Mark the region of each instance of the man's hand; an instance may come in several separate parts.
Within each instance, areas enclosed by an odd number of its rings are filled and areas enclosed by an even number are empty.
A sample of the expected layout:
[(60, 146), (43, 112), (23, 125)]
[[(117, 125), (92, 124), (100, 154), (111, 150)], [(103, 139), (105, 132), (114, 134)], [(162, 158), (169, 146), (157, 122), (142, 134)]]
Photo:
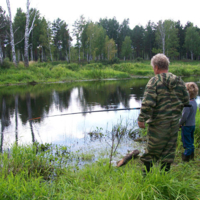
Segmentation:
[(145, 122), (139, 122), (138, 120), (138, 126), (141, 128), (145, 128)]

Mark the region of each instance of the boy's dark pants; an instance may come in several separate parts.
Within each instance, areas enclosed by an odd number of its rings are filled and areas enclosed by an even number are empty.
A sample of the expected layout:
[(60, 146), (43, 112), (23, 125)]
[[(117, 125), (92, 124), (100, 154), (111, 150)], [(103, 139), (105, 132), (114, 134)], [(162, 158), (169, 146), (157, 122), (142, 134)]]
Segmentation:
[(159, 160), (161, 161), (161, 169), (165, 167), (165, 171), (169, 171), (171, 163), (173, 162), (175, 156), (175, 152), (177, 140), (179, 125), (179, 120), (176, 120), (172, 121), (162, 122), (155, 124), (149, 124), (148, 129), (148, 134), (147, 148), (145, 152), (141, 157), (141, 161), (143, 161), (148, 172), (153, 162), (155, 162)]
[(195, 126), (182, 126), (181, 131), (182, 140), (184, 149), (185, 149), (184, 154), (185, 156), (189, 156), (193, 154), (194, 154), (194, 136)]

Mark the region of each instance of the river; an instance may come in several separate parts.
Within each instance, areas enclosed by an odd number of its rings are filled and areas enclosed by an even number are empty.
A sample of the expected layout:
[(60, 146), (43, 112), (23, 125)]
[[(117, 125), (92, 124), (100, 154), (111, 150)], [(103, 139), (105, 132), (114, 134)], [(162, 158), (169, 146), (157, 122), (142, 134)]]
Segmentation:
[[(131, 110), (109, 111), (107, 110), (133, 108), (140, 107), (144, 92), (145, 86), (149, 79), (145, 78), (139, 79), (123, 80), (91, 81), (64, 83), (33, 85), (14, 86), (0, 87), (0, 104), (1, 108), (0, 112), (1, 140), (1, 151), (10, 148), (16, 141), (18, 145), (26, 144), (30, 144), (34, 142), (45, 144), (61, 145), (70, 147), (72, 151), (83, 150), (88, 150), (92, 151), (95, 149), (109, 148), (110, 141), (109, 136), (106, 141), (101, 138), (95, 138), (88, 134), (101, 132), (104, 136), (109, 134), (115, 126), (127, 127), (134, 130), (138, 128), (136, 121), (140, 110)], [(124, 154), (128, 151), (138, 147), (138, 143), (134, 143), (134, 141), (127, 136), (122, 142), (119, 148), (121, 153)], [(188, 81), (195, 81), (200, 86), (197, 78), (192, 77), (183, 80)], [(198, 95), (196, 103), (200, 104), (200, 98)], [(70, 115), (70, 113), (85, 112), (90, 112)], [(101, 110), (105, 112), (92, 112)]]

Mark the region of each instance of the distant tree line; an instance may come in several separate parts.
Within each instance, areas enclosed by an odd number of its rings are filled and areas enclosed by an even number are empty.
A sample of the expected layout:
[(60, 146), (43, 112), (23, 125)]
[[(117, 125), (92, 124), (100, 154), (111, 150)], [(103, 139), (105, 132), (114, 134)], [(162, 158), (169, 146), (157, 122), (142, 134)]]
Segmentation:
[[(47, 21), (44, 17), (41, 16), (39, 11), (35, 9), (29, 9), (29, 1), (27, 0), (27, 10), (25, 14), (19, 7), (12, 23), (11, 13), (6, 14), (5, 10), (0, 6), (0, 64), (5, 58), (13, 61), (17, 65), (18, 62), (23, 61), (27, 67), (28, 65), (27, 61), (58, 61), (65, 60), (69, 62), (96, 61), (105, 61), (114, 62), (120, 59), (126, 60), (141, 59), (149, 59), (156, 53), (161, 52), (165, 54), (171, 59), (183, 59), (200, 60), (200, 29), (189, 22), (183, 27), (180, 21), (167, 20), (163, 21), (161, 20), (156, 23), (149, 21), (145, 27), (137, 25), (131, 30), (129, 26), (129, 19), (125, 19), (121, 24), (117, 21), (115, 17), (111, 19), (104, 18), (99, 20), (98, 22), (86, 21), (83, 15), (74, 22), (72, 34), (69, 31), (68, 26), (65, 21), (58, 18), (52, 22)], [(72, 45), (72, 38), (75, 38), (75, 45)], [(8, 9), (9, 11), (9, 0), (7, 0)]]

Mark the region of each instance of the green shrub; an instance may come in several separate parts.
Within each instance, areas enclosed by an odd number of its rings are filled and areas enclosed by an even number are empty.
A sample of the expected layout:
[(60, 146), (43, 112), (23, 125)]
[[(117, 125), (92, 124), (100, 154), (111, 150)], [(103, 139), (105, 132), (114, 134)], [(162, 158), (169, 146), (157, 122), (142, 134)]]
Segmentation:
[(137, 57), (134, 61), (137, 62), (143, 62), (145, 60), (141, 57)]
[(11, 62), (10, 62), (9, 58), (5, 58), (3, 61), (3, 62), (0, 66), (1, 69), (10, 69), (12, 65), (13, 68), (14, 66), (15, 65)]
[(74, 71), (79, 71), (80, 68), (78, 64), (74, 63), (71, 63), (66, 66), (66, 67), (71, 70)]

